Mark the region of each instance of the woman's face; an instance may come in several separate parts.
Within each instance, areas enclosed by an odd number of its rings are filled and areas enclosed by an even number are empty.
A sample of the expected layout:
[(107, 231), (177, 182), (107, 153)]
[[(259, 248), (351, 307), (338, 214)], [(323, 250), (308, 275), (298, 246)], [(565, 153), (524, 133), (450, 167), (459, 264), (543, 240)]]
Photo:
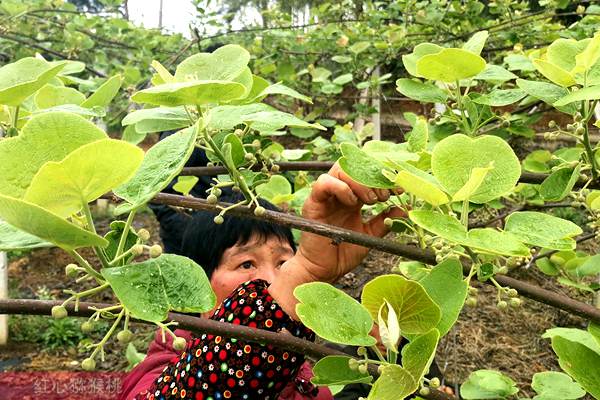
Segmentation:
[(264, 241), (253, 235), (248, 242), (242, 245), (237, 244), (225, 251), (218, 266), (214, 271), (210, 279), (211, 285), (217, 296), (217, 306), (241, 284), (250, 280), (261, 279), (271, 283), (278, 274), (283, 263), (293, 257), (294, 253), (288, 242), (277, 237), (270, 237)]

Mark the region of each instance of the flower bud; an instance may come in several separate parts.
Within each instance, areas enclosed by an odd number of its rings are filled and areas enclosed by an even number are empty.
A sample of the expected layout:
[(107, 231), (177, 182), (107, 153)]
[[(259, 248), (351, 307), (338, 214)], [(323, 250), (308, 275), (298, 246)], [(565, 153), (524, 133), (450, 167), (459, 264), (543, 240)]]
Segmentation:
[(150, 234), (148, 230), (141, 228), (137, 233), (138, 237), (143, 241), (145, 242), (149, 240), (150, 238)]
[(61, 305), (56, 306), (52, 307), (51, 312), (52, 317), (56, 319), (62, 319), (68, 316), (68, 313), (65, 307)]
[(71, 264), (73, 263), (69, 264), (65, 267), (65, 272), (66, 276), (71, 278), (76, 277), (79, 271), (79, 267), (75, 264)]
[(161, 246), (157, 244), (152, 246), (151, 246), (149, 250), (149, 254), (151, 258), (156, 258), (160, 256), (163, 252), (163, 250)]
[(120, 343), (125, 344), (129, 343), (133, 338), (133, 334), (130, 330), (126, 329), (121, 331), (117, 333), (117, 339)]
[(214, 223), (218, 225), (223, 224), (224, 220), (223, 216), (222, 215), (218, 215), (213, 218)]
[(83, 360), (81, 364), (82, 369), (86, 371), (91, 371), (95, 370), (96, 366), (96, 363), (94, 359), (92, 358), (87, 358)]
[(177, 351), (183, 351), (186, 347), (187, 342), (186, 342), (185, 338), (181, 337), (176, 337), (173, 342), (173, 348)]

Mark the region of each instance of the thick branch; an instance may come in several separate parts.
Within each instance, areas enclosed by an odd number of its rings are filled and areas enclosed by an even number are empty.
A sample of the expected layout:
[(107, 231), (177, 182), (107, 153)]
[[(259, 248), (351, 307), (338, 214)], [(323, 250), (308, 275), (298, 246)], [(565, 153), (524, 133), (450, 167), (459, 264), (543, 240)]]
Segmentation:
[[(338, 355), (354, 357), (355, 355), (347, 353), (305, 340), (301, 339), (289, 334), (275, 332), (203, 318), (177, 313), (169, 313), (168, 319), (178, 323), (177, 327), (199, 334), (207, 333), (245, 340), (256, 343), (268, 343), (287, 350), (302, 354), (312, 359), (317, 360), (329, 355)], [(0, 299), (0, 314), (50, 315), (53, 306), (62, 305), (61, 301), (36, 300), (24, 299)], [(91, 307), (98, 309), (109, 307), (111, 304), (80, 302), (76, 312), (74, 308), (74, 303), (69, 303), (66, 307), (70, 316), (89, 317), (96, 312)], [(430, 400), (453, 400), (457, 398), (433, 389), (431, 395), (424, 397)], [(131, 321), (147, 324), (153, 324), (146, 321), (131, 319)], [(373, 368), (371, 372), (376, 376), (376, 368)]]
[[(434, 252), (426, 249), (420, 249), (413, 246), (403, 245), (394, 241), (363, 234), (349, 230), (309, 220), (293, 215), (272, 211), (266, 211), (265, 215), (261, 217), (255, 216), (252, 210), (246, 207), (237, 207), (227, 212), (234, 215), (248, 218), (266, 220), (274, 223), (292, 228), (296, 228), (331, 238), (337, 243), (343, 241), (375, 249), (432, 265), (436, 264)], [(566, 296), (505, 276), (497, 275), (496, 279), (500, 284), (517, 289), (521, 295), (561, 309), (571, 313), (600, 323), (600, 309), (588, 304), (574, 300)], [(151, 201), (155, 203), (198, 210), (202, 210), (216, 213), (220, 211), (217, 206), (226, 207), (230, 205), (226, 203), (212, 205), (203, 199), (160, 193)], [(469, 273), (469, 266), (464, 264), (465, 273)]]

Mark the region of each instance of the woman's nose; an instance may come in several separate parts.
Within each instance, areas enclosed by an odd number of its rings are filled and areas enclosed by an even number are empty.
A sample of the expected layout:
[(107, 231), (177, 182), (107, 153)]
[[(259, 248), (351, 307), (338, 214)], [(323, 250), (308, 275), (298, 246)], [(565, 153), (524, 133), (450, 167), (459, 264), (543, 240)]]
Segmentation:
[(261, 279), (267, 281), (269, 284), (273, 282), (275, 278), (279, 271), (279, 269), (273, 266), (266, 266), (264, 267), (259, 269), (258, 273), (256, 277), (257, 279)]

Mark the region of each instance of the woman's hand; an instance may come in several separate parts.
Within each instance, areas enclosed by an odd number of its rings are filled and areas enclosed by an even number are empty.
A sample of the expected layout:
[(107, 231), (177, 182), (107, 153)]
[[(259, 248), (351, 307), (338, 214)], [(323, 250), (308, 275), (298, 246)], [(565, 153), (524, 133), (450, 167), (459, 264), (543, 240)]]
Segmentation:
[[(384, 223), (385, 217), (404, 217), (405, 213), (400, 209), (395, 208), (388, 212), (381, 214), (367, 222), (363, 221), (361, 211), (362, 204), (373, 204), (379, 201), (387, 201), (390, 195), (389, 190), (379, 189), (371, 189), (353, 181), (341, 169), (336, 162), (327, 174), (322, 174), (313, 185), (311, 193), (303, 205), (303, 217), (312, 220), (379, 237), (384, 236), (389, 230)], [(361, 246), (347, 243), (336, 244), (329, 238), (303, 231), (297, 256), (315, 281), (333, 282), (356, 267), (368, 253), (369, 249)]]
[[(362, 204), (373, 204), (379, 201), (386, 201), (391, 194), (386, 190), (372, 190), (351, 180), (336, 163), (327, 174), (322, 174), (313, 185), (312, 190), (303, 207), (303, 216), (308, 219), (379, 237), (384, 236), (389, 230), (384, 224), (385, 217), (404, 217), (405, 213), (401, 209), (395, 208), (364, 223), (361, 213)], [(297, 300), (292, 293), (299, 284), (317, 281), (333, 282), (356, 267), (368, 253), (369, 249), (361, 246), (347, 243), (336, 244), (329, 238), (303, 231), (298, 252), (283, 265), (278, 277), (274, 280), (269, 288), (270, 293), (290, 317), (298, 319), (295, 310)]]

